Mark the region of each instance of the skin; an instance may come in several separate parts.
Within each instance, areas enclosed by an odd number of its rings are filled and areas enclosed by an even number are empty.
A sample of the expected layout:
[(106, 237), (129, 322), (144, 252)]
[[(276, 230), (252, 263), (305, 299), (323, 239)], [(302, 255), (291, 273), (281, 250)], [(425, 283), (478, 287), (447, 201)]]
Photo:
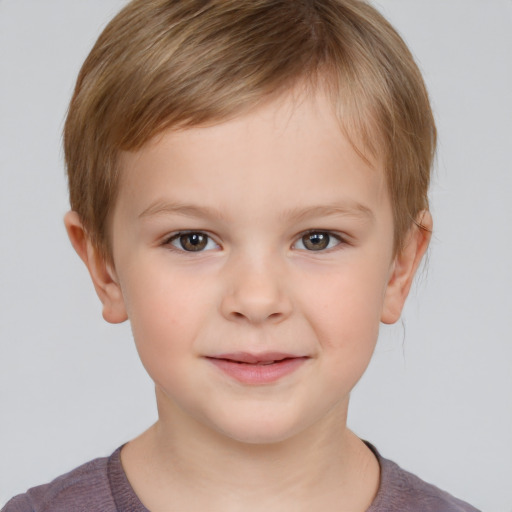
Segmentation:
[[(379, 464), (366, 446), (345, 426), (350, 392), (366, 369), (377, 341), (380, 322), (394, 323), (399, 317), (415, 272), (428, 245), (429, 233), (412, 226), (403, 251), (393, 254), (393, 217), (381, 162), (364, 163), (341, 132), (328, 99), (320, 93), (306, 97), (291, 92), (237, 118), (212, 126), (165, 132), (137, 152), (121, 154), (123, 174), (111, 222), (113, 266), (104, 261), (88, 239), (75, 212), (67, 213), (65, 223), (72, 243), (87, 266), (103, 306), (104, 319), (114, 323), (129, 319), (141, 360), (155, 384), (160, 419), (153, 427), (123, 448), (122, 462), (131, 484), (145, 506), (154, 512), (168, 510), (308, 510), (312, 509), (366, 511), (379, 487)], [(242, 351), (254, 353), (277, 351), (307, 358), (295, 371), (275, 382), (258, 385), (240, 383), (213, 366), (209, 356)], [(209, 236), (203, 251), (186, 252), (176, 234), (189, 230)], [(311, 231), (330, 238), (326, 249), (310, 250)], [(429, 212), (422, 212), (422, 224), (431, 227)]]

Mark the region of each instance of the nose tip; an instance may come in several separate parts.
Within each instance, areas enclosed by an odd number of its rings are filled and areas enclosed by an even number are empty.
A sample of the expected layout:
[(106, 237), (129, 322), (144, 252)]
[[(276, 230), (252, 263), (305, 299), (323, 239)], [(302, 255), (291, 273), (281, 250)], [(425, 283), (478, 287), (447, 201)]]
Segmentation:
[(254, 273), (246, 273), (242, 276), (238, 276), (233, 287), (225, 295), (222, 302), (222, 314), (231, 321), (239, 321), (257, 324), (268, 322), (275, 323), (281, 322), (289, 316), (292, 310), (290, 299), (282, 288), (278, 279), (268, 274)]
[[(243, 307), (233, 308), (233, 310), (227, 314), (232, 320), (247, 321), (252, 324), (255, 324), (267, 322), (274, 322), (276, 323), (282, 320), (288, 316), (285, 311), (277, 311), (268, 313), (268, 309), (264, 307), (256, 307), (253, 305), (246, 305)], [(274, 309), (285, 309), (283, 308), (275, 307)]]

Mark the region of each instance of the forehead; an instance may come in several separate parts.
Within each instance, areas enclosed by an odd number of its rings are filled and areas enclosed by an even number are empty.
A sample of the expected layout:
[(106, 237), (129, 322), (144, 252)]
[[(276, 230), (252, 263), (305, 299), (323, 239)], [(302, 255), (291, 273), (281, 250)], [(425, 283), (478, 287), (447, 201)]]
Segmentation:
[(330, 99), (321, 93), (307, 95), (290, 92), (234, 118), (214, 125), (177, 130), (168, 130), (157, 136), (137, 152), (124, 152), (120, 159), (122, 175), (118, 200), (123, 207), (131, 205), (140, 213), (167, 202), (199, 202), (238, 217), (242, 211), (254, 216), (259, 209), (259, 217), (266, 211), (276, 211), (277, 204), (285, 210), (318, 206), (322, 204), (358, 204), (369, 210), (388, 201), (382, 162), (362, 158), (343, 131)]

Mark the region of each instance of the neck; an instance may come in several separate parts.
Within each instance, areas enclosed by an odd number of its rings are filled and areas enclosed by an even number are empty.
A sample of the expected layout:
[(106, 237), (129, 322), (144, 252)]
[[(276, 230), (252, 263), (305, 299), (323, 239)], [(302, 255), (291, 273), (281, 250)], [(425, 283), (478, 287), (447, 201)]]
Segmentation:
[(370, 451), (346, 426), (347, 401), (316, 424), (280, 442), (261, 444), (250, 444), (231, 439), (188, 417), (180, 410), (160, 412), (160, 418), (155, 425), (123, 449), (122, 460), (129, 479), (136, 493), (148, 509), (154, 511), (169, 509), (169, 503), (173, 503), (172, 509), (243, 510), (309, 510), (322, 504), (325, 510), (331, 510), (330, 504), (335, 504), (338, 510), (366, 510), (376, 494), (379, 478), (378, 462)]

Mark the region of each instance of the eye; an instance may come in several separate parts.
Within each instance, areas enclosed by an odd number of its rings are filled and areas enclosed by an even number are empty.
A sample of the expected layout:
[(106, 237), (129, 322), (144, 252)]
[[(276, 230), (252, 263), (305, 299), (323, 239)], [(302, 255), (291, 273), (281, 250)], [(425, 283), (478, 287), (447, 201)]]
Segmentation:
[(311, 231), (304, 235), (294, 244), (294, 248), (297, 249), (312, 251), (320, 251), (333, 248), (341, 243), (342, 241), (340, 237), (336, 236), (331, 233), (323, 231)]
[(166, 243), (171, 245), (177, 249), (188, 252), (199, 252), (218, 248), (218, 246), (207, 234), (200, 232), (190, 232), (186, 233), (179, 233), (171, 237)]

